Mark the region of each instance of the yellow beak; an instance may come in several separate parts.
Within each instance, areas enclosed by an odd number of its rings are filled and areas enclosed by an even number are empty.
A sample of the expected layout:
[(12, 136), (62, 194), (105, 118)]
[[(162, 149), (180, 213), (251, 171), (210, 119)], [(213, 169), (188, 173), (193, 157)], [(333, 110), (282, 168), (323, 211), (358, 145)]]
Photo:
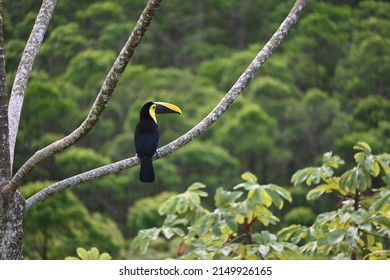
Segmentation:
[(157, 121), (156, 114), (175, 113), (182, 115), (182, 113), (181, 109), (177, 106), (173, 104), (165, 102), (154, 102), (153, 101), (154, 105), (150, 107), (149, 111), (151, 116), (156, 123), (157, 123)]

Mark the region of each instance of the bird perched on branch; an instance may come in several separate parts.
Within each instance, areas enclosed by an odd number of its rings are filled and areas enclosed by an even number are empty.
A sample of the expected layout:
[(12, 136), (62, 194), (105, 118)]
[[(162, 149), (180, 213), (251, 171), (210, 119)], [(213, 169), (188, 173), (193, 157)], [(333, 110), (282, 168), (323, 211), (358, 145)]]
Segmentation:
[(155, 176), (152, 162), (152, 158), (155, 154), (157, 149), (159, 138), (159, 133), (156, 116), (157, 114), (172, 113), (182, 114), (181, 109), (175, 105), (164, 102), (146, 102), (140, 111), (140, 118), (136, 126), (134, 134), (134, 139), (136, 152), (141, 161), (139, 177), (140, 181), (145, 182), (152, 182), (155, 180)]

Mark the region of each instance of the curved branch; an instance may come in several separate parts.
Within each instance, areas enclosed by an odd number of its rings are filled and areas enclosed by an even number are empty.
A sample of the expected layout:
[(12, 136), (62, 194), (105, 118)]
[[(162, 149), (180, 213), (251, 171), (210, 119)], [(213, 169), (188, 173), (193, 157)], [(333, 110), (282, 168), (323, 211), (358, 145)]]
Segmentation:
[(13, 164), (14, 153), (17, 133), (23, 104), (26, 87), (29, 79), (36, 56), (39, 50), (50, 22), (57, 0), (44, 0), (38, 13), (37, 17), (23, 53), (17, 70), (12, 89), (9, 105), (8, 115), (9, 123), (9, 144), (11, 167)]
[(129, 62), (136, 48), (141, 41), (155, 13), (158, 9), (162, 0), (149, 0), (130, 36), (128, 40), (122, 49), (106, 78), (88, 115), (81, 125), (71, 133), (58, 141), (54, 142), (42, 149), (37, 151), (30, 159), (25, 162), (12, 179), (7, 190), (13, 192), (19, 187), (23, 178), (39, 163), (46, 158), (69, 147), (85, 136), (93, 127), (97, 122), (99, 118), (102, 114), (109, 100), (113, 93), (117, 83)]
[[(288, 31), (296, 24), (303, 9), (309, 0), (298, 0), (286, 18), (271, 38), (258, 54), (229, 91), (214, 109), (199, 123), (185, 134), (168, 144), (158, 149), (158, 155), (155, 159), (163, 157), (173, 152), (194, 139), (203, 132), (215, 122), (230, 106), (253, 78), (256, 72), (266, 61), (287, 35)], [(138, 157), (132, 157), (85, 172), (63, 180), (53, 184), (35, 194), (26, 200), (26, 210), (30, 209), (39, 202), (53, 194), (78, 184), (93, 180), (134, 166), (140, 163)]]

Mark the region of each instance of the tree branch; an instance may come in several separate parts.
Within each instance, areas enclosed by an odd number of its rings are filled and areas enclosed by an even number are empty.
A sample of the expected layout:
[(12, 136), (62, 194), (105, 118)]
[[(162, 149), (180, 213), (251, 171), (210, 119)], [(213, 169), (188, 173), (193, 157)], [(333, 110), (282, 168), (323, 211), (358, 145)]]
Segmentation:
[(11, 166), (13, 165), (13, 161), (16, 139), (24, 98), (26, 88), (33, 65), (37, 54), (39, 50), (45, 35), (57, 1), (55, 0), (44, 0), (38, 13), (37, 17), (23, 53), (17, 70), (12, 89), (9, 105), (8, 117), (9, 121), (9, 138), (10, 146), (9, 144)]
[(149, 0), (138, 21), (126, 43), (122, 49), (115, 62), (109, 72), (87, 117), (79, 127), (70, 134), (59, 140), (38, 151), (20, 168), (12, 179), (8, 187), (10, 191), (15, 191), (20, 185), (23, 178), (36, 166), (43, 160), (48, 157), (71, 146), (87, 134), (97, 122), (99, 118), (102, 114), (109, 100), (113, 93), (117, 83), (129, 62), (136, 48), (141, 41), (155, 13), (158, 9), (162, 0)]
[(7, 103), (6, 80), (5, 61), (5, 57), (3, 45), (3, 18), (2, 3), (0, 3), (0, 160), (0, 193), (2, 192), (1, 188), (10, 180), (11, 176), (11, 169), (9, 149), (9, 132), (7, 110)]
[[(266, 61), (287, 35), (288, 31), (296, 24), (303, 9), (307, 4), (309, 0), (297, 0), (291, 11), (271, 38), (258, 54), (230, 90), (213, 110), (205, 118), (189, 131), (175, 140), (159, 149), (158, 154), (155, 159), (163, 157), (173, 152), (194, 139), (203, 132), (215, 122), (230, 106), (253, 78), (256, 72)], [(134, 166), (140, 163), (138, 157), (132, 157), (85, 172), (63, 180), (51, 185), (35, 194), (28, 199), (26, 203), (26, 210), (30, 209), (39, 202), (53, 194), (78, 184), (93, 180)]]

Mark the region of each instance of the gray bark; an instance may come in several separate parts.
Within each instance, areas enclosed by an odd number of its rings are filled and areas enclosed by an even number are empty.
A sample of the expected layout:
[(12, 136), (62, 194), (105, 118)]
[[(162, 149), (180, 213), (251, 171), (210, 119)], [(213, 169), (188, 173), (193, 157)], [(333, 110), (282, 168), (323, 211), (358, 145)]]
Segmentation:
[(24, 210), (25, 200), (20, 196), (19, 192), (13, 193), (5, 192), (4, 187), (9, 183), (11, 176), (11, 170), (9, 146), (9, 136), (7, 108), (6, 78), (5, 65), (5, 59), (3, 45), (3, 28), (2, 3), (0, 0), (0, 259), (18, 259), (22, 258), (22, 240), (23, 236), (22, 221), (22, 217)]
[(5, 58), (3, 44), (3, 21), (2, 8), (2, 4), (0, 1), (0, 185), (4, 185), (10, 180), (11, 174), (11, 170), (9, 148), (9, 130), (8, 126), (7, 105), (6, 79), (5, 62)]
[(57, 1), (55, 0), (44, 0), (39, 11), (31, 33), (23, 53), (17, 70), (12, 89), (9, 105), (8, 117), (9, 121), (9, 137), (10, 145), (9, 145), (11, 165), (12, 167), (13, 162), (17, 131), (19, 126), (20, 117), (22, 109), (25, 92), (29, 78), (35, 59), (45, 35)]
[(25, 201), (18, 190), (13, 195), (0, 198), (0, 260), (9, 259), (7, 260), (23, 259), (23, 216), (25, 209)]

